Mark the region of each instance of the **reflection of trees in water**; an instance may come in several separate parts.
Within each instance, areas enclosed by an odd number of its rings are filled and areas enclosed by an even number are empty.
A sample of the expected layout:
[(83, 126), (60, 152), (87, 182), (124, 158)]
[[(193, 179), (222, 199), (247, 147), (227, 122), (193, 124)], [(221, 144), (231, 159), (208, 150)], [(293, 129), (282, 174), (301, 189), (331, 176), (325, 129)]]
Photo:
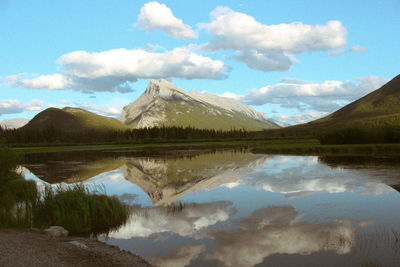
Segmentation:
[(339, 167), (353, 169), (362, 169), (387, 168), (391, 169), (396, 168), (400, 168), (400, 157), (394, 156), (362, 156), (358, 155), (356, 156), (318, 156), (318, 161), (329, 166), (334, 168)]
[[(18, 163), (26, 168), (41, 180), (51, 183), (56, 183), (65, 182), (72, 183), (78, 181), (83, 181), (102, 173), (116, 169), (123, 165), (128, 159), (135, 158), (161, 159), (166, 160), (170, 159), (181, 160), (192, 160), (201, 154), (215, 154), (225, 150), (223, 147), (206, 147), (186, 146), (183, 148), (169, 147), (155, 148), (151, 147), (130, 149), (104, 149), (84, 151), (51, 152), (45, 153), (40, 153), (22, 154)], [(245, 147), (228, 148), (233, 153), (244, 153)]]

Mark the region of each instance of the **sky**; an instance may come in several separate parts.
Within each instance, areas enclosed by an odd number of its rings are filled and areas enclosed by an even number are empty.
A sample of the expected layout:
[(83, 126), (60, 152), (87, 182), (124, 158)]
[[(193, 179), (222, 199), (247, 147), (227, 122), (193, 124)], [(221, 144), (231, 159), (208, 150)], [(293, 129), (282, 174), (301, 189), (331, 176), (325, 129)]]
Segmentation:
[(332, 0), (206, 1), (185, 0), (163, 1), (101, 0), (92, 1), (12, 0), (0, 0), (0, 121), (18, 118), (31, 119), (39, 112), (49, 107), (80, 107), (100, 114), (118, 118), (123, 107), (144, 93), (149, 79), (165, 78), (187, 91), (193, 89), (233, 98), (262, 112), (268, 117), (287, 125), (306, 122), (328, 114), (376, 89), (399, 74), (400, 49), (400, 0)]

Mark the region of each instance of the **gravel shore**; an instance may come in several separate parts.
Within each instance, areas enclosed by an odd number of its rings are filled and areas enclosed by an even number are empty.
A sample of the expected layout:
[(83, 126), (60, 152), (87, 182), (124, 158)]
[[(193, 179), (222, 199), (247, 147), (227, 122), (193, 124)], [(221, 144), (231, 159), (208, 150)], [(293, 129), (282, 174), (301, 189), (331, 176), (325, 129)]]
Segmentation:
[(71, 237), (52, 238), (42, 233), (5, 229), (0, 229), (0, 266), (8, 267), (21, 266), (121, 266), (134, 266), (143, 267), (152, 266), (143, 259), (126, 251), (122, 251), (117, 247), (108, 245), (97, 240), (78, 237)]

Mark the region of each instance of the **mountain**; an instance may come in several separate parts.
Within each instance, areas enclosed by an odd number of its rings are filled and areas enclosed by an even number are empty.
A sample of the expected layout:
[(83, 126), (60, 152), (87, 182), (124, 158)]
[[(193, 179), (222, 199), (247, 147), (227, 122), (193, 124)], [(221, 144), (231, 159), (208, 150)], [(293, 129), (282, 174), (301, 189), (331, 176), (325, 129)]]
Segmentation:
[(305, 124), (297, 125), (285, 128), (284, 131), (289, 130), (297, 133), (298, 134), (310, 134), (319, 132), (331, 128), (361, 126), (372, 127), (390, 125), (400, 125), (400, 74), (378, 89), (359, 99), (347, 105), (333, 113), (325, 117)]
[(4, 128), (11, 129), (17, 129), (25, 125), (29, 122), (29, 119), (21, 118), (13, 118), (15, 119), (5, 120), (0, 121), (0, 126)]
[(243, 128), (247, 130), (257, 130), (279, 128), (278, 124), (264, 116), (261, 112), (257, 112), (252, 108), (241, 104), (232, 99), (219, 96), (209, 93), (199, 93), (192, 89), (189, 93), (166, 80), (162, 79), (158, 81), (151, 79), (144, 93), (136, 100), (123, 108), (120, 121), (135, 128), (140, 128), (156, 126), (191, 126), (196, 128), (228, 130), (234, 128), (239, 129)]
[(130, 127), (125, 125), (116, 119), (96, 114), (79, 108), (66, 107), (62, 109), (54, 108), (49, 108), (39, 113), (27, 124), (19, 129), (24, 130), (40, 130), (51, 126), (66, 132), (76, 132), (84, 130), (97, 129), (97, 130), (104, 129), (113, 129), (120, 130), (129, 129)]

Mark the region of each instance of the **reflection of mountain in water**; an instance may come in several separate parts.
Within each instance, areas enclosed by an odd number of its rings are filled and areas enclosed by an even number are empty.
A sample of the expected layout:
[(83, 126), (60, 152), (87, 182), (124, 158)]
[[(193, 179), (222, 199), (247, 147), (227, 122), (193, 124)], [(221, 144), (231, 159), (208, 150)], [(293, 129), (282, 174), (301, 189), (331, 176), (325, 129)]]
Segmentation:
[(150, 195), (149, 196), (155, 205), (164, 204), (169, 204), (175, 201), (185, 194), (190, 190), (197, 192), (204, 189), (211, 189), (223, 184), (235, 182), (242, 176), (263, 165), (266, 161), (268, 157), (264, 155), (258, 155), (242, 151), (228, 150), (223, 150), (212, 153), (200, 154), (192, 157), (178, 158), (130, 158), (121, 168), (126, 179), (137, 185)]
[(203, 189), (211, 189), (227, 183), (235, 182), (242, 176), (263, 165), (268, 157), (264, 155), (252, 154), (241, 148), (219, 149), (214, 148), (168, 149), (155, 149), (148, 148), (140, 150), (107, 150), (33, 154), (24, 156), (20, 164), (42, 180), (51, 183), (65, 182), (70, 183), (84, 181), (99, 174), (120, 168), (127, 180), (137, 185), (149, 195), (154, 204), (170, 204), (178, 199), (190, 190), (197, 192)]

